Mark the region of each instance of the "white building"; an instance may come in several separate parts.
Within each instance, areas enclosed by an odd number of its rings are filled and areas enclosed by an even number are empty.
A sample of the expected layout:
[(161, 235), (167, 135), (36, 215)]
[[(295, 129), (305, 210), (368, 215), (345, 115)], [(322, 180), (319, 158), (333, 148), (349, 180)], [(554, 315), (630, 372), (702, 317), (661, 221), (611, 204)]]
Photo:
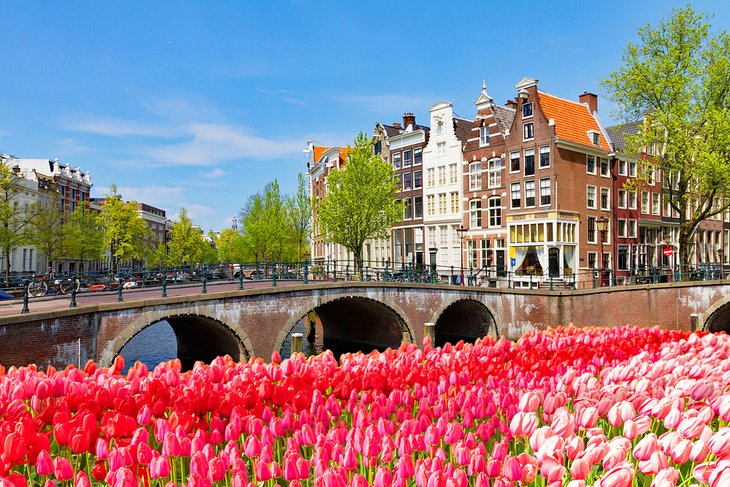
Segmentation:
[(447, 101), (439, 101), (430, 107), (430, 138), (423, 152), (424, 192), (425, 205), (424, 220), (428, 250), (427, 262), (432, 265), (436, 264), (439, 273), (443, 275), (451, 268), (459, 269), (461, 262), (460, 239), (456, 229), (462, 224), (462, 209), (463, 187), (462, 170), (463, 148), (469, 136), (473, 121), (457, 117), (453, 112), (453, 105)]

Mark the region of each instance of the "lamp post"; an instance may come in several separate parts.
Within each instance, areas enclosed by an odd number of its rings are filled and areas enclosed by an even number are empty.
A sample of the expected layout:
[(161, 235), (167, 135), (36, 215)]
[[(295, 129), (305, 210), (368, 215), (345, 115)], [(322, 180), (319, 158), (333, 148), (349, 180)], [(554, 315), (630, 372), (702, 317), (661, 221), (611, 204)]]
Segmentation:
[(464, 274), (463, 251), (463, 243), (465, 236), (465, 234), (468, 230), (468, 228), (463, 226), (463, 223), (456, 229), (460, 242), (460, 284), (464, 286)]
[(308, 284), (308, 276), (309, 268), (308, 270), (309, 262), (309, 261), (311, 254), (308, 250), (304, 254), (304, 260), (305, 258), (304, 265), (304, 271), (303, 282), (304, 284)]
[(605, 234), (608, 228), (608, 219), (603, 216), (601, 216), (596, 219), (597, 228), (600, 234), (600, 258), (599, 256), (600, 264), (600, 285), (604, 287), (604, 269), (603, 246), (605, 238)]

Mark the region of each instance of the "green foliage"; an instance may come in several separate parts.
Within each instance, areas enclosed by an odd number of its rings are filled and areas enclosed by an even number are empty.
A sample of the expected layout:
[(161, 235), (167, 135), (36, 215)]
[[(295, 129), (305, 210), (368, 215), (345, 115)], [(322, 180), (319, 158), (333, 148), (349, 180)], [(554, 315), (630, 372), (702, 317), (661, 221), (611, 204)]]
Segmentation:
[(298, 173), (298, 183), (296, 193), (286, 201), (286, 211), (293, 243), (296, 247), (296, 261), (302, 260), (303, 251), (307, 248), (307, 243), (311, 227), (312, 202), (307, 188), (306, 181), (302, 173)]
[(83, 264), (85, 260), (97, 261), (102, 259), (105, 246), (105, 232), (99, 214), (95, 211), (89, 209), (87, 204), (78, 206), (70, 215), (67, 222), (63, 226), (66, 255), (79, 261), (79, 270), (84, 271)]
[(238, 231), (231, 228), (226, 228), (217, 235), (215, 240), (218, 253), (218, 259), (222, 262), (241, 262), (247, 259), (244, 238)]
[(396, 199), (398, 180), (390, 165), (383, 160), (381, 156), (373, 154), (371, 141), (361, 132), (355, 140), (355, 145), (347, 157), (344, 168), (332, 170), (327, 177), (327, 197), (317, 202), (318, 219), (325, 235), (329, 240), (340, 244), (353, 253), (356, 261), (360, 262), (364, 241), (370, 238), (386, 238), (392, 226), (403, 219), (403, 204)]
[(287, 214), (287, 204), (281, 193), (278, 182), (276, 180), (265, 187), (263, 194), (259, 193), (252, 196), (241, 214), (243, 242), (247, 260), (266, 261), (280, 261), (292, 259), (292, 231)]
[(64, 212), (55, 201), (53, 204), (46, 205), (36, 202), (31, 207), (31, 217), (28, 236), (29, 242), (37, 248), (47, 258), (49, 267), (52, 267), (54, 262), (58, 259), (64, 257), (66, 253), (66, 233), (64, 229)]
[(104, 205), (100, 214), (100, 219), (105, 231), (105, 245), (109, 250), (112, 256), (112, 271), (116, 271), (119, 262), (130, 263), (141, 260), (145, 256), (147, 249), (147, 243), (150, 233), (148, 226), (137, 211), (136, 202), (124, 203), (117, 191), (116, 186), (112, 185), (110, 189), (110, 193), (106, 195)]
[(5, 276), (7, 281), (10, 271), (10, 257), (14, 249), (29, 242), (29, 230), (32, 214), (26, 206), (18, 201), (18, 197), (23, 190), (25, 179), (19, 172), (14, 171), (11, 166), (13, 157), (0, 154), (0, 250), (3, 254), (5, 259)]
[(185, 208), (181, 208), (176, 221), (172, 223), (168, 245), (169, 264), (175, 266), (183, 264), (197, 264), (202, 262), (202, 257), (206, 247), (210, 246), (204, 239), (200, 228), (194, 226)]
[[(665, 198), (680, 217), (680, 257), (683, 264), (687, 264), (693, 242), (693, 236), (699, 222), (725, 210), (730, 204), (730, 97), (730, 37), (725, 30), (713, 36), (704, 15), (697, 13), (689, 6), (674, 10), (669, 18), (661, 21), (656, 27), (648, 25), (639, 30), (640, 45), (629, 44), (624, 51), (623, 65), (602, 82), (619, 108), (619, 115), (627, 121), (646, 120), (639, 132), (628, 139), (630, 153), (650, 152), (649, 162), (660, 166), (664, 180)], [(645, 171), (633, 185), (640, 187), (647, 176)]]

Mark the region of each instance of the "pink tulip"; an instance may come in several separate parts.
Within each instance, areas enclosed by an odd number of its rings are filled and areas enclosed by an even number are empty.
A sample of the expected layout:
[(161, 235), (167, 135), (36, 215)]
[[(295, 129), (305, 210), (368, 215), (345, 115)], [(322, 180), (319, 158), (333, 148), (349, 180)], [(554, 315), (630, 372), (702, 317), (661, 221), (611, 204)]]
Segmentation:
[(649, 475), (656, 475), (660, 471), (666, 469), (669, 465), (665, 454), (659, 451), (655, 451), (651, 454), (649, 459), (643, 461), (639, 461), (638, 466), (639, 470), (643, 473)]
[(536, 412), (541, 403), (541, 399), (539, 395), (535, 392), (530, 391), (523, 394), (520, 399), (518, 407), (519, 411), (524, 412)]
[(63, 481), (67, 481), (73, 478), (74, 474), (73, 469), (68, 459), (64, 457), (57, 457), (53, 459), (54, 469), (54, 475), (58, 480)]
[(585, 480), (591, 470), (592, 466), (587, 457), (580, 457), (575, 459), (572, 463), (570, 467), (570, 473), (572, 478), (579, 480)]
[(648, 460), (652, 453), (660, 448), (659, 447), (655, 433), (650, 433), (642, 438), (636, 445), (632, 452), (634, 458), (640, 461), (644, 460)]
[(505, 460), (502, 466), (502, 475), (508, 480), (513, 482), (517, 482), (522, 480), (522, 467), (520, 464), (519, 460), (515, 457), (508, 456)]
[(668, 467), (658, 472), (652, 482), (650, 487), (676, 487), (677, 482), (679, 478), (679, 471), (672, 467)]
[(533, 412), (525, 412), (519, 411), (512, 419), (510, 423), (510, 429), (515, 436), (529, 436), (537, 429), (539, 422), (537, 415)]
[(626, 462), (621, 462), (606, 472), (598, 481), (595, 485), (597, 487), (631, 487), (633, 482), (634, 467), (630, 463)]
[(584, 429), (591, 428), (595, 426), (599, 418), (598, 411), (595, 407), (590, 406), (581, 409), (576, 415), (576, 422), (578, 426)]
[(692, 472), (695, 479), (701, 483), (709, 485), (710, 483), (709, 478), (716, 468), (716, 462), (705, 462), (695, 466)]
[(722, 427), (714, 434), (708, 442), (709, 448), (718, 459), (727, 459), (730, 455), (730, 428), (726, 427)]
[(717, 463), (717, 467), (710, 475), (708, 480), (709, 480), (710, 487), (725, 487), (730, 485), (730, 462), (725, 461), (721, 461)]
[(91, 487), (91, 484), (87, 474), (83, 471), (81, 469), (76, 475), (75, 481), (74, 483), (74, 487)]
[(51, 475), (54, 471), (54, 464), (48, 451), (42, 450), (38, 455), (36, 462), (36, 471), (38, 475), (45, 476)]

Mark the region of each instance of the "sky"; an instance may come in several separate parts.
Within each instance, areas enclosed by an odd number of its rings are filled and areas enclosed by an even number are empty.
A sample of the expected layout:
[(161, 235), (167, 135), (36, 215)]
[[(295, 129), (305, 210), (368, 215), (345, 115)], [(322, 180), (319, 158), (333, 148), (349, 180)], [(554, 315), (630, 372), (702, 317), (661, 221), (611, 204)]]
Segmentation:
[[(685, 0), (619, 0), (600, 2), (539, 0), (446, 2), (270, 1), (86, 1), (62, 2), (0, 0), (0, 152), (23, 158), (57, 159), (92, 175), (92, 196), (102, 197), (114, 183), (123, 197), (164, 209), (173, 220), (182, 206), (205, 231), (228, 227), (250, 197), (276, 178), (285, 194), (296, 192), (297, 173), (306, 171), (308, 139), (325, 146), (348, 145), (360, 131), (372, 133), (376, 123), (400, 122), (404, 112), (414, 112), (417, 123), (428, 124), (428, 108), (438, 100), (450, 100), (459, 116), (473, 119), (483, 80), (495, 102), (502, 103), (516, 95), (515, 84), (525, 76), (540, 79), (539, 89), (570, 100), (587, 91), (599, 94), (599, 115), (606, 126), (617, 121), (599, 81), (620, 66), (622, 53), (628, 42), (637, 42), (637, 28), (669, 16), (672, 8), (687, 5)], [(714, 15), (710, 22), (716, 31), (730, 27), (730, 1), (692, 1), (695, 10)]]

